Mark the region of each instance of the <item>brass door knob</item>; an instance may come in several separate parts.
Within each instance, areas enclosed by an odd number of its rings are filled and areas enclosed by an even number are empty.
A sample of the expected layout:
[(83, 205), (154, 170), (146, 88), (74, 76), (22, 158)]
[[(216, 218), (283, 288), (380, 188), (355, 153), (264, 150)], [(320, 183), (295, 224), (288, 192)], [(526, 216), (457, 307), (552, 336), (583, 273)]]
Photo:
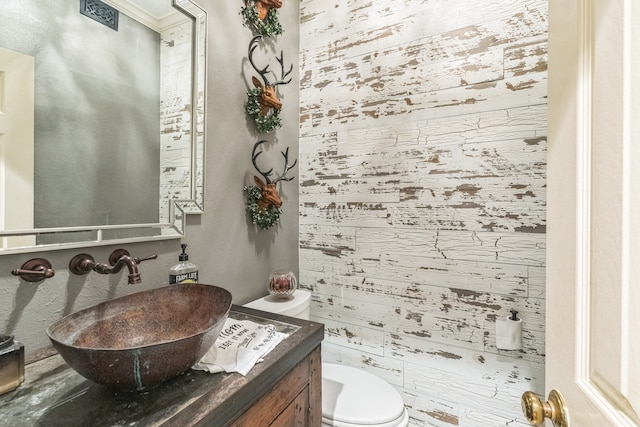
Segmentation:
[(548, 401), (543, 403), (537, 395), (530, 391), (523, 393), (521, 400), (522, 410), (524, 415), (530, 424), (537, 426), (543, 425), (545, 418), (550, 419), (555, 427), (568, 427), (569, 423), (569, 416), (565, 401), (561, 394), (555, 390), (551, 390), (548, 396)]

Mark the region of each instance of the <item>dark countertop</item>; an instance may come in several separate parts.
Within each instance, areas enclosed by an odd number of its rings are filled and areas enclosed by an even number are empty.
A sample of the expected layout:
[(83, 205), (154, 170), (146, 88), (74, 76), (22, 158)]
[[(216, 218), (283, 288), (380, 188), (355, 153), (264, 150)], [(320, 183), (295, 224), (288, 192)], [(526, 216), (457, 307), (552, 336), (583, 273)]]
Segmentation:
[(251, 320), (258, 323), (274, 325), (278, 331), (290, 334), (245, 376), (235, 373), (224, 373), (212, 374), (201, 371), (189, 370), (180, 376), (145, 392), (117, 392), (93, 383), (76, 373), (57, 354), (26, 366), (25, 382), (16, 390), (0, 397), (0, 426), (6, 427), (45, 426), (49, 427), (98, 426), (211, 426), (222, 427), (227, 425), (250, 407), (267, 392), (299, 362), (321, 343), (324, 336), (322, 324), (269, 313), (234, 305), (228, 317), (239, 320)]

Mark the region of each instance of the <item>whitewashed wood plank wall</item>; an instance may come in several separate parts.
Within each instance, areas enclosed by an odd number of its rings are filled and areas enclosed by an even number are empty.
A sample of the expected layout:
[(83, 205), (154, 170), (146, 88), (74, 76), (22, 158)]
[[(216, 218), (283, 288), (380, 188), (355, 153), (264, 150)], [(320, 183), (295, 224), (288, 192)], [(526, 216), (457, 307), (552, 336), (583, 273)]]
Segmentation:
[[(161, 146), (160, 155), (160, 189), (159, 222), (170, 222), (170, 204), (175, 200), (186, 200), (191, 199), (191, 172), (192, 152), (191, 148), (192, 140), (192, 120), (190, 107), (192, 102), (191, 96), (192, 86), (191, 80), (184, 77), (191, 74), (192, 34), (193, 22), (187, 21), (182, 24), (167, 29), (161, 35), (161, 93), (160, 142)], [(201, 171), (203, 167), (199, 166), (196, 170)]]
[[(415, 426), (528, 426), (520, 411), (520, 394), (526, 390), (544, 393), (544, 349), (547, 44), (547, 1), (540, 0), (413, 0), (401, 1), (339, 0), (301, 0), (300, 185), (300, 283), (313, 292), (312, 317), (326, 325), (323, 359), (360, 367), (383, 377), (402, 392)], [(510, 308), (518, 310), (524, 322), (523, 351), (499, 351), (495, 345), (495, 318), (509, 315)]]

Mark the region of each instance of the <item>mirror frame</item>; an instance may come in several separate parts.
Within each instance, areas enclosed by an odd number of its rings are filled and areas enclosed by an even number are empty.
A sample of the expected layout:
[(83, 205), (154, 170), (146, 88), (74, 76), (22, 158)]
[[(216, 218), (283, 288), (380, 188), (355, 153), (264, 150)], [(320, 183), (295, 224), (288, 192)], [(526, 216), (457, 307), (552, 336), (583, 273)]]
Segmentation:
[[(186, 216), (190, 214), (202, 214), (204, 210), (205, 139), (206, 103), (206, 46), (207, 16), (205, 11), (191, 0), (172, 0), (172, 5), (193, 18), (192, 51), (192, 84), (191, 121), (192, 125), (191, 138), (191, 163), (190, 198), (169, 200), (170, 208), (169, 221), (165, 223), (153, 223), (68, 227), (44, 228), (17, 230), (0, 230), (0, 255), (78, 248), (182, 238), (185, 233)], [(32, 237), (34, 241), (38, 236), (52, 234), (68, 234), (82, 232), (94, 232), (95, 238), (91, 240), (63, 243), (7, 247), (3, 246), (3, 237)], [(135, 229), (144, 230), (155, 230), (154, 234), (127, 238), (110, 238), (103, 236), (111, 231)]]

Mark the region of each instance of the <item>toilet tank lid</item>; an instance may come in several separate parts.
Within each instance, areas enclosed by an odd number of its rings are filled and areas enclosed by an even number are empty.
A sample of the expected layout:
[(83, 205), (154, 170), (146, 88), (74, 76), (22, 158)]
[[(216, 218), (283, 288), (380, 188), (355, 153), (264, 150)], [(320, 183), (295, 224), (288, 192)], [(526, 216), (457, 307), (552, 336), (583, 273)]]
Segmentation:
[(322, 363), (322, 412), (323, 418), (337, 422), (347, 423), (357, 425), (374, 425), (385, 424), (396, 425), (394, 421), (402, 419), (405, 409), (402, 397), (396, 389), (380, 377), (359, 369), (347, 366), (329, 363)]
[(309, 306), (311, 294), (309, 291), (302, 289), (297, 289), (291, 299), (279, 299), (272, 296), (267, 296), (253, 301), (245, 305), (247, 307), (265, 311), (271, 313), (287, 315), (292, 315), (297, 314)]

